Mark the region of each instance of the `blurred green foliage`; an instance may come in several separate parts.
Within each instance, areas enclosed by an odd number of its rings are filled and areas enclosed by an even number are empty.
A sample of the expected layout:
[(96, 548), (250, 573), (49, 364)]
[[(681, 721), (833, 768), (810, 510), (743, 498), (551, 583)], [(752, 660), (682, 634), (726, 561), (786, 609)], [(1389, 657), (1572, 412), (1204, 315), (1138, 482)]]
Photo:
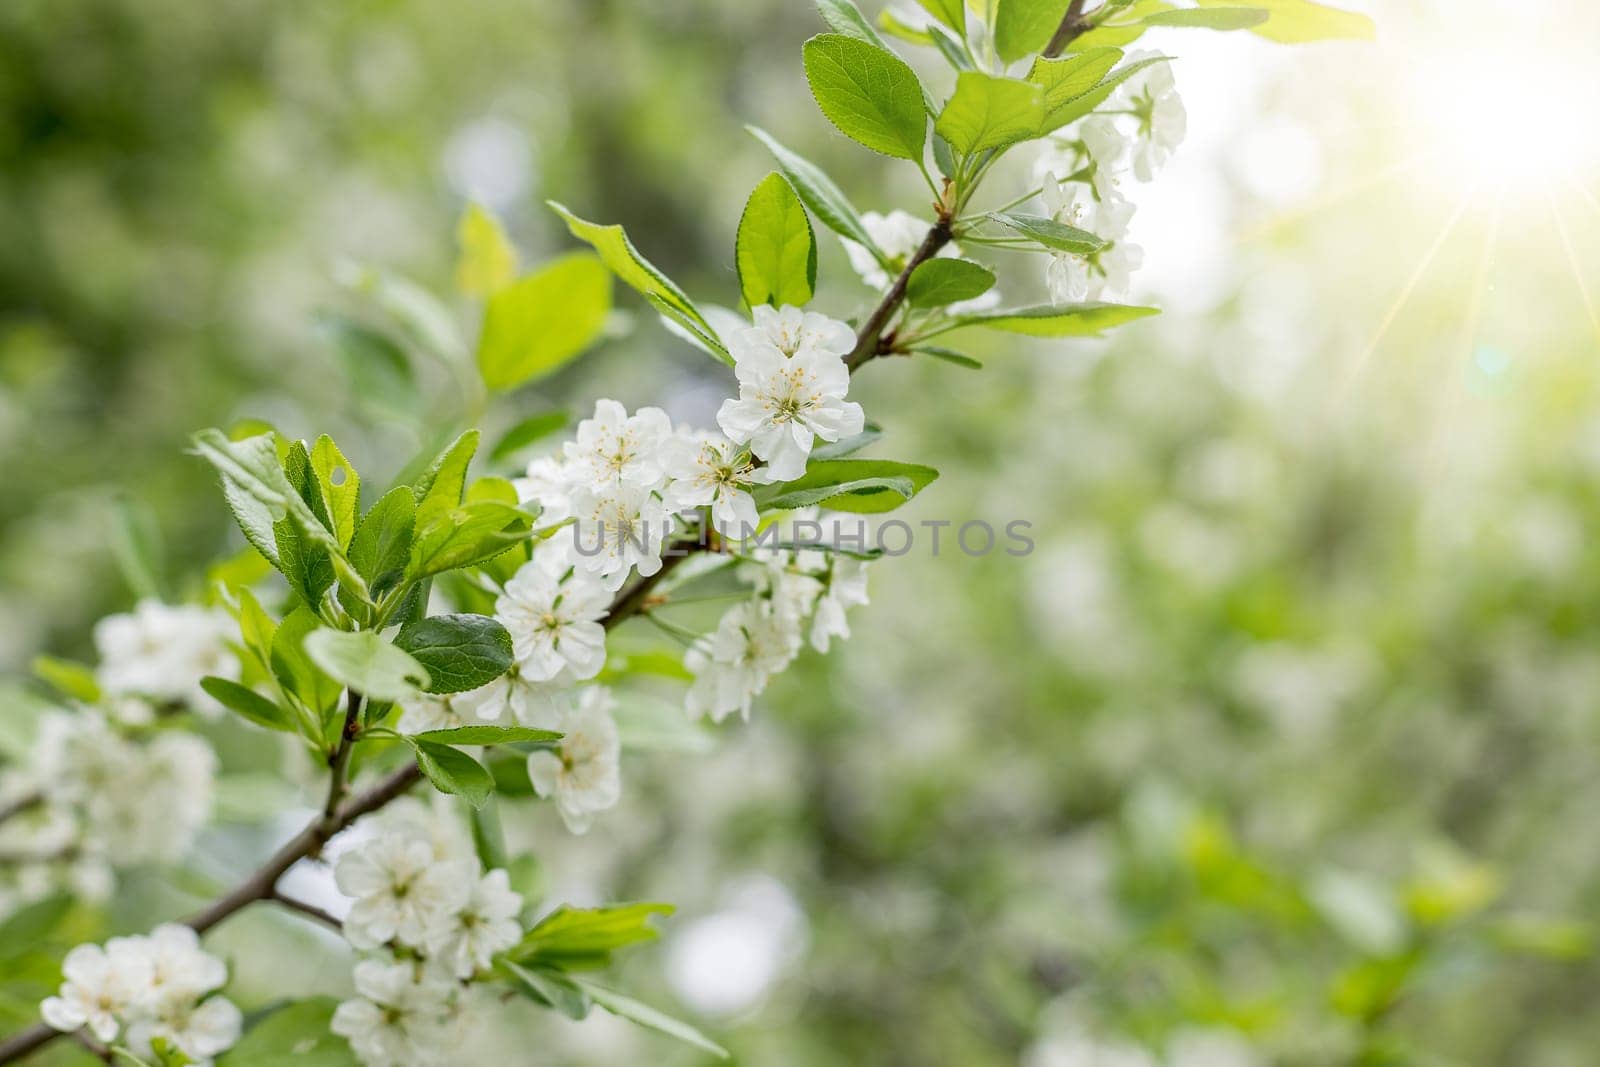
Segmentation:
[[(1430, 190), (1388, 187), (1247, 238), (1234, 231), (1221, 302), (1134, 327), (1110, 352), (982, 342), (983, 374), (921, 360), (885, 361), (864, 374), (860, 397), (904, 454), (945, 472), (908, 518), (1032, 522), (1036, 552), (971, 559), (953, 546), (879, 564), (853, 640), (828, 663), (809, 655), (764, 698), (755, 724), (719, 730), (717, 750), (633, 759), (624, 809), (577, 841), (542, 813), (508, 830), (533, 836), (552, 893), (675, 900), (678, 926), (727, 910), (727, 886), (754, 873), (778, 879), (805, 915), (769, 995), (707, 1027), (748, 1063), (1083, 1064), (1090, 1041), (1134, 1041), (1158, 1054), (1198, 1030), (1244, 1035), (1265, 1064), (1589, 1064), (1600, 1032), (1589, 1002), (1600, 978), (1588, 925), (1600, 903), (1598, 569), (1585, 535), (1600, 517), (1600, 436), (1591, 334), (1557, 243), (1542, 215), (1508, 228), (1484, 280), (1481, 224), (1454, 235), (1435, 275), (1369, 359), (1358, 361), (1434, 230)], [(297, 436), (333, 432), (363, 470), (395, 471), (474, 409), (414, 339), (360, 333), (387, 321), (334, 264), (356, 261), (451, 292), (454, 227), (482, 158), (527, 263), (570, 246), (545, 197), (626, 227), (645, 252), (694, 293), (734, 304), (733, 234), (741, 204), (771, 163), (740, 126), (753, 121), (824, 163), (865, 209), (917, 204), (920, 184), (831, 135), (803, 87), (798, 44), (817, 27), (806, 3), (399, 1), (356, 3), (11, 0), (0, 11), (0, 664), (18, 667), (40, 650), (82, 654), (91, 620), (133, 599), (115, 564), (121, 539), (158, 532), (166, 564), (149, 584), (189, 590), (235, 541), (204, 466), (181, 452), (193, 428), (258, 416)], [(502, 429), (559, 403), (581, 408), (599, 393), (691, 411), (720, 369), (659, 329), (631, 295), (600, 350), (492, 413)], [(684, 1053), (589, 1025), (551, 1038), (570, 1059), (605, 1064)], [(864, 300), (835, 243), (824, 241), (819, 299), (842, 314)], [(275, 942), (258, 920), (223, 932), (234, 950), (313, 959), (328, 946)], [(117, 902), (118, 926), (173, 912), (170, 886)], [(685, 993), (665, 947), (633, 961), (639, 979)], [(260, 831), (231, 825), (214, 836), (214, 869), (249, 851)], [(1381, 135), (1340, 156), (1346, 178), (1384, 163)], [(1230, 217), (1270, 212), (1224, 167)], [(1325, 63), (1311, 68), (1353, 110), (1375, 105)], [(236, 773), (263, 758), (225, 735), (218, 745)], [(1028, 266), (1001, 285), (1037, 285)]]

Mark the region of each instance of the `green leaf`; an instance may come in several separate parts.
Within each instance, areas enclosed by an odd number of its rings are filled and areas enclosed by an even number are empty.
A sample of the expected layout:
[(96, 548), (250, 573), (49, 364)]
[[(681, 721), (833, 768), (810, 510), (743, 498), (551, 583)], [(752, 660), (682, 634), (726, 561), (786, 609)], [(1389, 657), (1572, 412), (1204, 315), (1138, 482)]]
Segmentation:
[(581, 1020), (588, 1015), (591, 1003), (588, 996), (579, 988), (571, 977), (553, 968), (524, 967), (509, 960), (502, 960), (499, 964), (532, 999), (572, 1019)]
[(202, 689), (220, 703), (250, 721), (269, 729), (292, 733), (298, 732), (297, 721), (293, 715), (272, 701), (253, 690), (236, 682), (216, 676), (206, 676), (200, 683)]
[(828, 509), (856, 513), (880, 513), (895, 509), (917, 494), (939, 475), (932, 467), (886, 460), (838, 459), (811, 462), (802, 478), (775, 487), (757, 498), (761, 507), (787, 510), (819, 504)]
[(461, 796), (475, 807), (481, 806), (493, 794), (494, 782), (488, 771), (469, 756), (449, 746), (413, 738), (409, 740), (414, 748), (418, 767), (439, 792)]
[(656, 297), (712, 336), (717, 335), (684, 292), (638, 252), (620, 225), (602, 225), (579, 218), (557, 201), (547, 201), (548, 205), (565, 220), (571, 233), (594, 248), (605, 265), (623, 282), (647, 297)]
[(469, 429), (460, 435), (438, 455), (426, 471), (412, 484), (418, 500), (415, 529), (420, 529), (441, 514), (453, 510), (462, 502), (466, 481), (466, 473), (478, 445), (479, 430)]
[(113, 534), (111, 545), (119, 569), (133, 594), (139, 599), (152, 598), (160, 599), (162, 595), (162, 558), (160, 532), (156, 517), (147, 503), (126, 493), (118, 493), (112, 502)]
[(1039, 85), (1044, 92), (1044, 105), (1047, 116), (1094, 89), (1122, 58), (1122, 49), (1110, 47), (1097, 47), (1062, 59), (1041, 57), (1035, 60), (1026, 79)]
[(318, 437), (310, 453), (310, 463), (332, 530), (342, 547), (348, 547), (354, 531), (359, 510), (360, 477), (329, 436), (325, 434)]
[[(1115, 89), (1133, 75), (1155, 63), (1168, 62), (1168, 56), (1153, 56), (1125, 65), (1103, 80), (1091, 90), (1066, 100), (1058, 105), (1048, 105), (1039, 132), (1042, 136), (1089, 114), (1107, 100)], [(1041, 69), (1036, 65), (1034, 74)]]
[(920, 5), (936, 18), (961, 36), (965, 37), (965, 12), (963, 0), (916, 0)]
[(822, 112), (840, 131), (866, 147), (893, 157), (921, 161), (926, 139), (926, 113), (922, 88), (914, 72), (904, 61), (886, 49), (849, 36), (835, 33), (815, 36), (803, 45), (804, 68), (813, 94)]
[(102, 693), (92, 668), (78, 662), (46, 655), (39, 655), (34, 658), (31, 665), (34, 674), (66, 697), (93, 704), (100, 700)]
[(272, 671), (284, 687), (320, 716), (327, 714), (341, 697), (342, 687), (318, 668), (310, 658), (304, 647), (305, 638), (322, 627), (317, 616), (302, 604), (289, 613), (278, 626), (272, 636), (270, 657)]
[(983, 365), (980, 361), (952, 349), (940, 346), (924, 345), (911, 350), (915, 352), (928, 355), (946, 362), (969, 369), (981, 370)]
[(429, 686), (429, 674), (425, 667), (408, 653), (371, 631), (351, 632), (322, 628), (307, 635), (303, 644), (307, 655), (318, 668), (347, 688), (374, 700), (397, 701), (414, 696), (417, 690)]
[(998, 0), (993, 29), (994, 45), (1002, 60), (1008, 63), (1044, 49), (1063, 20), (1068, 6), (1068, 0)]
[(874, 443), (884, 436), (881, 427), (874, 423), (866, 422), (862, 433), (834, 442), (818, 442), (811, 453), (810, 462), (841, 458), (862, 450)]
[(449, 364), (464, 358), (466, 350), (453, 313), (434, 295), (416, 283), (402, 276), (359, 264), (341, 263), (335, 273), (336, 280), (347, 289), (370, 298), (412, 338), (426, 350)]
[(332, 344), (354, 389), (356, 400), (383, 412), (402, 414), (413, 412), (419, 404), (414, 369), (404, 350), (387, 334), (338, 314), (324, 311), (316, 315), (316, 324), (319, 330)]
[(408, 560), (416, 513), (416, 497), (411, 487), (402, 485), (393, 489), (378, 501), (360, 521), (350, 542), (348, 553), (351, 564), (366, 581), (375, 595), (385, 593), (400, 580)]
[(476, 746), (519, 743), (532, 743), (543, 745), (560, 740), (563, 735), (557, 731), (517, 726), (473, 725), (433, 730), (412, 735), (414, 740), (447, 745), (472, 745)]
[(1255, 27), (1267, 21), (1270, 13), (1260, 8), (1244, 7), (1214, 7), (1210, 8), (1182, 8), (1156, 12), (1143, 19), (1145, 25), (1202, 28), (1223, 31), (1230, 31)]
[(507, 391), (551, 374), (583, 352), (601, 336), (611, 305), (611, 279), (604, 263), (587, 252), (575, 252), (559, 257), (493, 295), (488, 301), (477, 353), (478, 365), (486, 385), (492, 390)]
[(729, 1053), (692, 1026), (622, 994), (579, 978), (571, 978), (573, 982), (590, 997), (593, 1002), (613, 1014), (662, 1033), (723, 1059), (731, 1058)]
[(564, 430), (570, 421), (570, 414), (563, 409), (533, 415), (519, 422), (504, 434), (490, 451), (490, 460), (503, 459), (551, 435)]
[(72, 910), (74, 902), (71, 894), (61, 893), (42, 898), (19, 908), (0, 922), (0, 960), (13, 959), (44, 944)]
[(998, 222), (1052, 250), (1087, 256), (1108, 247), (1109, 242), (1087, 231), (1057, 221), (1048, 217), (1022, 213), (1007, 213), (995, 212), (986, 216)]
[(736, 266), (744, 299), (751, 308), (764, 304), (805, 306), (814, 294), (817, 266), (817, 247), (810, 221), (792, 186), (780, 173), (770, 173), (750, 195), (740, 220), (736, 240)]
[(943, 306), (975, 298), (988, 291), (995, 283), (994, 272), (981, 264), (960, 258), (939, 257), (925, 261), (915, 268), (908, 280), (906, 297), (911, 306), (925, 308)]
[[(335, 574), (328, 547), (312, 536), (307, 536), (293, 518), (287, 516), (273, 523), (273, 532), (280, 561), (279, 566), (292, 588), (306, 604), (315, 608), (321, 604), (323, 595), (335, 582)], [(307, 450), (301, 441), (293, 441), (290, 446), (282, 468), (288, 482), (309, 509), (316, 523), (325, 528), (331, 528), (331, 522)]]
[[(1265, 23), (1251, 27), (1251, 33), (1281, 43), (1303, 43), (1331, 39), (1376, 40), (1376, 28), (1371, 18), (1363, 14), (1342, 10), (1307, 0), (1251, 0), (1251, 6), (1267, 10), (1269, 17)], [(1198, 0), (1200, 8), (1231, 6), (1231, 0)]]
[(467, 296), (487, 298), (511, 284), (517, 270), (517, 253), (496, 217), (477, 203), (470, 203), (461, 217), (456, 233), (459, 250), (455, 275), (458, 289)]
[(430, 680), (428, 692), (449, 693), (468, 691), (489, 683), (506, 672), (514, 659), (511, 636), (500, 623), (483, 615), (455, 614), (429, 617), (403, 627), (394, 637), (394, 644), (409, 654), (427, 670)]
[(414, 579), (487, 561), (532, 535), (534, 515), (524, 509), (495, 501), (477, 501), (434, 516), (425, 526), (420, 518), (412, 545), (407, 575)]
[(747, 130), (767, 147), (778, 163), (780, 170), (789, 181), (809, 211), (831, 230), (871, 251), (881, 265), (892, 269), (892, 264), (867, 231), (856, 210), (835, 183), (816, 165), (788, 149), (760, 128), (747, 126)]
[(1035, 83), (994, 76), (976, 71), (964, 71), (958, 74), (956, 90), (938, 117), (934, 130), (963, 156), (987, 149), (999, 148), (1038, 136), (1045, 115), (1043, 90)]
[(272, 434), (263, 434), (232, 442), (220, 430), (208, 429), (194, 435), (195, 452), (214, 466), (222, 476), (229, 503), (246, 537), (276, 566), (280, 564), (272, 531), (274, 523), (290, 517), (307, 540), (336, 551), (340, 547), (332, 534), (317, 518), (289, 480), (280, 461)]
[(238, 1043), (217, 1061), (219, 1067), (358, 1067), (359, 1062), (344, 1039), (330, 1032), (330, 1024), (339, 999), (331, 996), (320, 996), (292, 1002), (271, 1011), (248, 1029)]
[(562, 906), (547, 916), (527, 932), (521, 942), (506, 954), (520, 963), (547, 963), (569, 969), (603, 967), (609, 963), (611, 952), (624, 946), (656, 939), (660, 932), (648, 922), (653, 914), (669, 915), (676, 909), (662, 902), (611, 905), (584, 909)]
[(848, 36), (881, 48), (884, 43), (851, 0), (817, 0), (817, 9), (824, 22), (836, 33)]
[(934, 43), (932, 35), (924, 29), (914, 26), (907, 22), (901, 13), (892, 7), (886, 7), (879, 11), (877, 18), (877, 27), (889, 35), (912, 44), (931, 47)]
[(1085, 303), (1073, 305), (1045, 305), (1016, 309), (1002, 309), (963, 316), (958, 320), (962, 325), (972, 325), (1032, 336), (1043, 337), (1093, 336), (1106, 329), (1159, 313), (1157, 308), (1103, 303)]

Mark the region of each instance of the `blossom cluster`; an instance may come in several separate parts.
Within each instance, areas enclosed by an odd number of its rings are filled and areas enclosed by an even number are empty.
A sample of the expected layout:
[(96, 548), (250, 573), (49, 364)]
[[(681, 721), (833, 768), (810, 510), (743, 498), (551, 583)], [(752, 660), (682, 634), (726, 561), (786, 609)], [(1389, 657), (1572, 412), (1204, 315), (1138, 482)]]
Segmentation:
[(113, 938), (104, 945), (82, 944), (69, 951), (63, 963), (63, 982), (57, 994), (40, 1004), (45, 1023), (57, 1030), (71, 1032), (86, 1028), (99, 1043), (116, 1043), (139, 1057), (151, 1057), (159, 1043), (203, 1067), (239, 1040), (243, 1020), (239, 1009), (224, 996), (214, 994), (226, 984), (229, 972), (224, 962), (201, 949), (197, 933), (185, 925), (163, 924), (146, 936)]
[(495, 954), (518, 943), (523, 898), (511, 889), (506, 869), (483, 870), (460, 826), (409, 798), (358, 824), (356, 832), (370, 831), (370, 835), (340, 856), (335, 867), (336, 885), (354, 901), (342, 925), (349, 944), (367, 955), (354, 965), (355, 997), (339, 1004), (332, 1022), (333, 1031), (347, 1038), (364, 1063), (394, 1067), (443, 1063), (469, 1007), (473, 980), (485, 975)]
[[(1187, 118), (1168, 62), (1152, 62), (1119, 89), (1120, 110), (1136, 126), (1131, 136), (1123, 131), (1116, 114), (1102, 113), (1083, 120), (1073, 136), (1049, 138), (1034, 167), (1034, 175), (1053, 220), (1087, 230), (1110, 243), (1100, 250), (1089, 254), (1055, 252), (1046, 268), (1046, 282), (1053, 300), (1064, 303), (1127, 293), (1133, 271), (1143, 263), (1143, 250), (1126, 240), (1136, 207), (1121, 191), (1120, 178), (1129, 166), (1140, 182), (1150, 182), (1185, 136)], [(1153, 52), (1134, 52), (1127, 57), (1131, 64), (1157, 59)], [(1076, 184), (1087, 187), (1088, 201), (1080, 204), (1069, 189)]]
[(95, 625), (93, 637), (98, 659), (95, 679), (122, 719), (135, 723), (149, 721), (160, 706), (182, 705), (209, 717), (220, 715), (223, 709), (200, 688), (201, 679), (209, 675), (236, 680), (240, 666), (228, 642), (237, 638), (236, 626), (226, 612), (190, 605), (171, 605), (152, 599), (141, 600), (132, 612), (106, 616)]
[(97, 709), (87, 707), (43, 715), (28, 763), (4, 783), (3, 795), (35, 797), (38, 801), (0, 825), (0, 850), (7, 858), (7, 883), (0, 886), (0, 903), (8, 893), (22, 900), (38, 899), (62, 883), (90, 899), (105, 899), (114, 887), (113, 868), (148, 862), (174, 862), (184, 855), (209, 816), (217, 760), (209, 744), (196, 734), (164, 730), (142, 739), (129, 734)]

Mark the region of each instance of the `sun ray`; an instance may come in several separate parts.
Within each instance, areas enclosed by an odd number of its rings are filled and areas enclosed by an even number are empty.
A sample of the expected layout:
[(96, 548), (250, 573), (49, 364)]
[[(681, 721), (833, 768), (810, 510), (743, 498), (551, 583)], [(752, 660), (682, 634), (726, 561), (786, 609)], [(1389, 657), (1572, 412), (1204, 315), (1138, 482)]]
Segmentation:
[(1475, 194), (1475, 190), (1469, 190), (1463, 197), (1417, 265), (1381, 321), (1370, 341), (1351, 366), (1342, 384), (1335, 392), (1335, 403), (1341, 403), (1346, 399), (1381, 342), (1412, 296), (1431, 265), (1463, 217)]
[(1424, 458), (1424, 470), (1431, 471), (1438, 469), (1444, 459), (1448, 436), (1459, 408), (1467, 372), (1461, 360), (1472, 361), (1487, 289), (1488, 274), (1498, 243), (1503, 216), (1502, 206), (1498, 202), (1492, 212), (1472, 279), (1470, 299), (1456, 345), (1447, 349), (1444, 399), (1437, 407), (1430, 432), (1427, 452)]
[(1597, 313), (1595, 303), (1585, 278), (1581, 264), (1571, 240), (1565, 220), (1553, 196), (1547, 194), (1547, 199), (1559, 238), (1572, 270), (1573, 278), (1584, 306), (1590, 325), (1595, 334), (1597, 342), (1600, 342), (1600, 317)]

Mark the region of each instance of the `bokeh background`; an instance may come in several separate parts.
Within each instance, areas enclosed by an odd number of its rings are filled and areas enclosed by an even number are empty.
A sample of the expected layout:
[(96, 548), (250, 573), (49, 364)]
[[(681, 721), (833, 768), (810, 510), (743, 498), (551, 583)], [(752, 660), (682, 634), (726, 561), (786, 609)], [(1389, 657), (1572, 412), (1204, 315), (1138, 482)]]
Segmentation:
[[(879, 565), (853, 640), (826, 660), (809, 653), (761, 700), (756, 718), (629, 757), (625, 804), (577, 840), (541, 811), (511, 827), (544, 861), (550, 900), (665, 899), (681, 905), (660, 945), (633, 954), (623, 984), (702, 1025), (749, 1064), (1247, 1067), (1254, 1064), (1591, 1064), (1600, 1042), (1593, 926), (1600, 903), (1600, 563), (1589, 540), (1600, 516), (1600, 233), (1593, 91), (1516, 110), (1472, 108), (1523, 62), (1597, 54), (1600, 21), (1586, 6), (1383, 0), (1379, 42), (1282, 48), (1243, 34), (1150, 37), (1175, 56), (1191, 137), (1156, 184), (1131, 188), (1146, 263), (1135, 292), (1166, 310), (1102, 343), (963, 339), (985, 371), (905, 360), (873, 365), (855, 388), (888, 435), (879, 453), (937, 465), (944, 477), (902, 514), (909, 520), (1031, 521), (1037, 546), (1026, 558), (919, 552)], [(298, 437), (330, 431), (375, 484), (479, 407), (415, 336), (374, 351), (340, 324), (385, 321), (364, 285), (377, 269), (441, 295), (469, 332), (476, 312), (453, 294), (454, 224), (469, 197), (500, 213), (530, 263), (569, 246), (545, 198), (626, 227), (639, 246), (698, 298), (733, 304), (732, 237), (744, 196), (772, 166), (742, 125), (755, 122), (826, 166), (862, 209), (918, 208), (920, 179), (840, 138), (813, 109), (798, 47), (820, 24), (801, 0), (360, 0), (8, 0), (0, 25), (0, 667), (22, 682), (36, 652), (87, 656), (89, 624), (147, 591), (190, 595), (239, 543), (206, 468), (183, 451), (193, 429), (259, 417)], [(704, 421), (726, 385), (722, 369), (662, 330), (629, 295), (598, 350), (483, 414), (490, 427), (604, 394)], [(183, 895), (224, 880), (276, 831), (243, 817), (273, 787), (258, 745), (219, 737), (234, 799), (186, 880), (136, 879), (114, 907), (129, 928), (181, 910)], [(342, 990), (339, 946), (281, 916), (246, 916), (222, 931), (242, 1003), (263, 1004), (284, 987)], [(668, 1041), (600, 1017), (579, 1025), (524, 1009), (508, 1016), (510, 1049), (549, 1063), (697, 1062)], [(870, 297), (825, 236), (820, 307), (855, 316)], [(1042, 260), (1005, 261), (1002, 286), (1019, 301), (1042, 296)], [(161, 545), (158, 573), (129, 579), (117, 563), (130, 538)], [(1565, 169), (1503, 165), (1557, 143)]]

